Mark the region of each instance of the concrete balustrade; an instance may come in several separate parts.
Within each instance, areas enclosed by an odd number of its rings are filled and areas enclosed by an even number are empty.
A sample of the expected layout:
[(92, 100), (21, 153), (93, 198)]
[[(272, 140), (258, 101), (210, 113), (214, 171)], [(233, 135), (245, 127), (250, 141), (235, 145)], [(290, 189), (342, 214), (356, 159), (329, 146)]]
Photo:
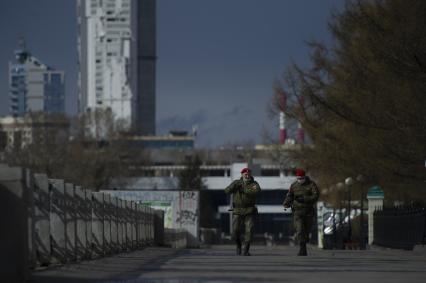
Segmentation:
[(33, 189), (34, 203), (33, 232), (33, 242), (35, 242), (34, 250), (36, 257), (36, 265), (42, 265), (40, 266), (48, 265), (51, 261), (51, 248), (50, 225), (50, 206), (49, 185), (49, 181), (46, 174), (34, 174), (34, 185)]
[(51, 247), (51, 263), (66, 263), (66, 257), (65, 252), (66, 248), (65, 211), (65, 185), (63, 180), (55, 179), (49, 179), (50, 199), (50, 225)]
[[(2, 276), (11, 282), (28, 280), (29, 269), (37, 267), (103, 257), (116, 253), (129, 251), (149, 245), (164, 245), (165, 241), (164, 230), (164, 212), (143, 205), (134, 201), (124, 200), (106, 193), (92, 191), (70, 183), (66, 183), (60, 179), (50, 179), (44, 174), (34, 174), (27, 170), (17, 167), (10, 167), (0, 163), (0, 198), (1, 218), (0, 227), (7, 227), (2, 229), (0, 241), (0, 263)], [(186, 241), (183, 237), (183, 232), (175, 232), (169, 228), (167, 240), (171, 247), (184, 247)]]
[(126, 226), (126, 238), (125, 242), (126, 250), (132, 250), (132, 228), (131, 209), (131, 203), (133, 202), (125, 200), (125, 209), (124, 214), (125, 212)]
[(65, 256), (65, 260), (68, 262), (72, 262), (76, 260), (76, 199), (74, 193), (74, 185), (69, 183), (65, 183), (64, 191), (65, 201), (65, 225), (66, 229)]
[(104, 227), (103, 225), (104, 248), (103, 250), (105, 255), (111, 254), (111, 212), (112, 214), (111, 207), (111, 196), (107, 194), (104, 194), (104, 204), (103, 223)]
[(75, 256), (76, 260), (81, 260), (86, 258), (86, 249), (88, 248), (87, 231), (87, 227), (86, 223), (88, 218), (88, 210), (87, 208), (88, 204), (87, 193), (85, 189), (80, 186), (76, 186), (74, 191), (75, 199), (75, 204), (76, 230), (75, 237), (76, 235), (75, 242)]
[(137, 205), (133, 200), (131, 203), (131, 208), (130, 212), (131, 218), (132, 238), (132, 249), (136, 249), (138, 247), (137, 236), (137, 210), (136, 205)]
[(2, 228), (0, 235), (0, 263), (2, 279), (6, 282), (25, 282), (29, 277), (28, 265), (29, 267), (28, 226), (27, 218), (29, 218), (28, 211), (25, 201), (27, 200), (27, 193), (24, 181), (24, 170), (17, 167), (10, 167), (0, 164), (0, 224)]
[(94, 192), (92, 195), (92, 238), (91, 245), (92, 249), (91, 258), (98, 258), (104, 256), (104, 193)]
[(115, 253), (119, 252), (118, 237), (118, 215), (117, 217), (118, 209), (118, 198), (116, 197), (111, 197), (111, 246), (111, 253)]
[(124, 220), (123, 214), (124, 204), (124, 200), (120, 199), (118, 199), (117, 214), (117, 230), (118, 244), (118, 248), (119, 252), (124, 251), (125, 249), (124, 241), (125, 237)]

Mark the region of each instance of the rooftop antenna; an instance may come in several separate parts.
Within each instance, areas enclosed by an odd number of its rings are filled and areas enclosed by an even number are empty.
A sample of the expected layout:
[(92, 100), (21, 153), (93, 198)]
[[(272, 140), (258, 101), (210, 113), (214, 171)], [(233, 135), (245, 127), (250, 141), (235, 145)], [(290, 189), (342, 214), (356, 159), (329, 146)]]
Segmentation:
[(30, 55), (28, 51), (26, 49), (26, 45), (25, 38), (22, 34), (18, 39), (18, 50), (15, 51), (15, 54), (16, 58), (21, 64), (25, 62)]
[(18, 39), (18, 47), (23, 51), (27, 50), (26, 49), (26, 44), (25, 37), (22, 35), (20, 35)]

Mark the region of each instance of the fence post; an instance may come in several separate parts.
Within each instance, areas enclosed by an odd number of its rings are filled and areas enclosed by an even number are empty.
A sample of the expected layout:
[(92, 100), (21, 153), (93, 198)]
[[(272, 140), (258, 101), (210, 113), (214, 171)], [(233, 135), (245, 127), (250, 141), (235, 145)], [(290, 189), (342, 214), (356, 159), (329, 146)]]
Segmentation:
[(92, 195), (92, 258), (98, 258), (104, 256), (104, 244), (105, 246), (104, 239), (104, 194), (99, 192), (93, 192)]
[(111, 196), (111, 245), (112, 253), (118, 253), (119, 249), (118, 236), (118, 198), (114, 196)]
[(382, 209), (383, 205), (384, 194), (382, 189), (378, 186), (374, 186), (368, 190), (367, 196), (368, 204), (368, 243), (369, 245), (373, 244), (374, 240), (374, 211), (377, 210)]
[(112, 214), (111, 207), (111, 195), (109, 194), (104, 194), (104, 211), (103, 216), (104, 216), (103, 220), (104, 230), (104, 244), (103, 248), (104, 250), (104, 254), (111, 254), (111, 212)]
[(34, 174), (34, 241), (35, 249), (37, 256), (37, 265), (48, 265), (50, 262), (51, 249), (50, 224), (50, 209), (49, 188), (49, 184), (47, 175), (43, 174)]
[(76, 213), (75, 196), (74, 185), (70, 183), (65, 183), (65, 216), (66, 238), (66, 260), (71, 262), (76, 260)]
[(51, 259), (53, 263), (66, 263), (66, 222), (65, 209), (66, 211), (65, 202), (65, 188), (64, 181), (59, 179), (49, 179), (50, 191), (50, 223), (51, 231), (50, 229), (51, 237)]
[(119, 199), (118, 198), (117, 213), (117, 224), (118, 244), (118, 251), (121, 252), (125, 250), (125, 244), (124, 244), (126, 236), (125, 235), (125, 222), (123, 213), (124, 201), (125, 200)]
[(78, 261), (86, 257), (87, 243), (87, 233), (86, 229), (87, 229), (86, 223), (87, 215), (86, 193), (84, 189), (80, 186), (75, 186), (74, 195), (75, 193), (76, 213), (75, 215), (76, 219), (76, 240), (75, 242), (76, 258)]
[(131, 208), (130, 212), (132, 224), (131, 223), (132, 237), (132, 249), (135, 250), (138, 248), (137, 233), (137, 225), (138, 221), (137, 216), (137, 204), (135, 201), (131, 201)]
[(132, 201), (128, 200), (125, 200), (125, 211), (124, 211), (126, 222), (126, 239), (125, 241), (126, 245), (126, 249), (127, 251), (131, 251), (132, 249), (132, 219), (131, 215)]

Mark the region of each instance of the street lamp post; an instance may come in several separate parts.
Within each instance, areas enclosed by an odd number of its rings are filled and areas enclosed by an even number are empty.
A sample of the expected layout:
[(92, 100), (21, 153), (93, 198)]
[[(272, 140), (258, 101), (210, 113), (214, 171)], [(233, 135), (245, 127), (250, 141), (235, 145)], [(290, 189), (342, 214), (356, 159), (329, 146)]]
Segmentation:
[(364, 224), (363, 207), (364, 189), (363, 184), (365, 180), (364, 176), (360, 174), (356, 178), (357, 182), (361, 184), (361, 188), (360, 205), (360, 245), (360, 249), (365, 249), (364, 236)]
[(349, 177), (345, 179), (345, 185), (346, 185), (348, 189), (347, 193), (348, 193), (348, 232), (348, 241), (351, 242), (352, 240), (352, 236), (351, 217), (351, 187), (354, 183), (354, 181), (352, 177)]

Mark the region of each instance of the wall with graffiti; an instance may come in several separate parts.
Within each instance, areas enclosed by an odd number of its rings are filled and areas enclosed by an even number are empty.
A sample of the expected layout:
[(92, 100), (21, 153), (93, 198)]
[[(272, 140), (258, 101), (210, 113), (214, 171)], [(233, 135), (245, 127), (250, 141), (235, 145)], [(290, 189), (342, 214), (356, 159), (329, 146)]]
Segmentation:
[(123, 199), (136, 201), (156, 209), (161, 209), (165, 211), (164, 224), (166, 228), (182, 228), (188, 230), (188, 244), (191, 246), (198, 246), (199, 230), (199, 191), (130, 191), (108, 190), (106, 191), (102, 191)]

